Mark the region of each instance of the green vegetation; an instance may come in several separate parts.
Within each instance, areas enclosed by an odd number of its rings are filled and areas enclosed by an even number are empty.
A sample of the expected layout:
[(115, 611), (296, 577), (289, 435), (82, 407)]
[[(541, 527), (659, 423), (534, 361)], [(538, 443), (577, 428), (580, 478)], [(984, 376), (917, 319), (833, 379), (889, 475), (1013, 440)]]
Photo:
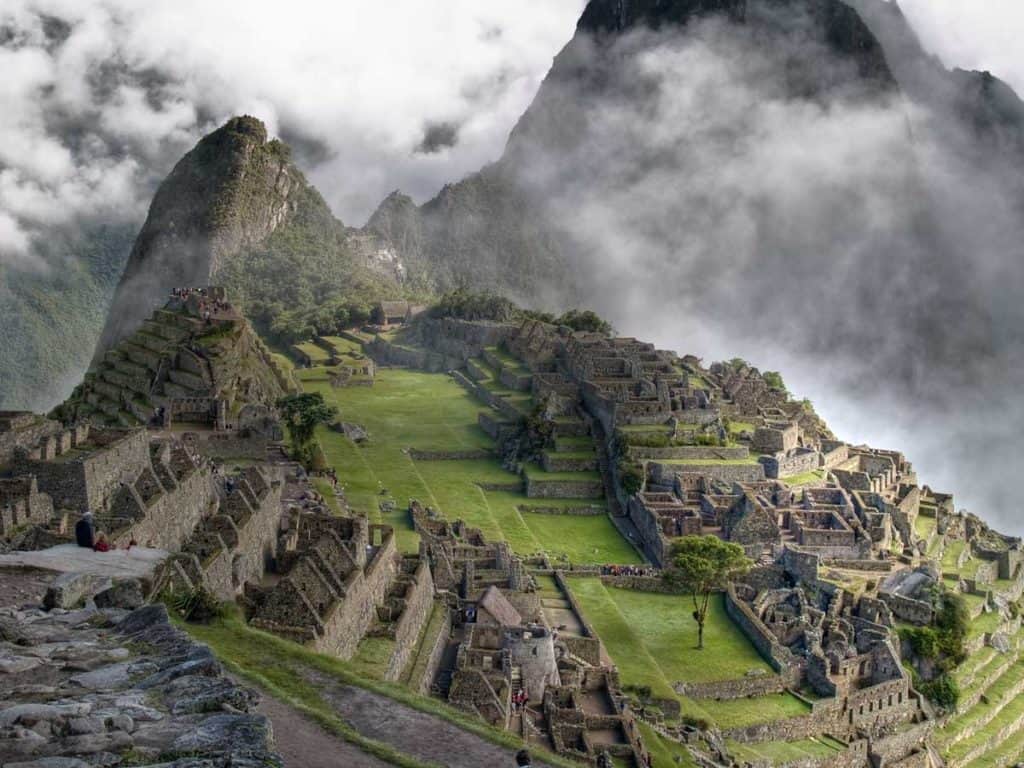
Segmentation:
[[(448, 376), (398, 369), (379, 370), (373, 387), (331, 388), (325, 380), (312, 380), (300, 375), (307, 391), (320, 393), (328, 403), (338, 407), (346, 420), (359, 423), (369, 431), (370, 440), (358, 446), (341, 434), (322, 428), (317, 433), (328, 463), (336, 468), (349, 505), (373, 519), (395, 526), (398, 546), (404, 551), (415, 551), (418, 543), (406, 510), (409, 500), (415, 498), (453, 520), (461, 518), (493, 540), (506, 539), (517, 552), (526, 555), (544, 551), (551, 557), (577, 563), (640, 563), (639, 556), (606, 516), (549, 515), (520, 510), (529, 506), (572, 507), (586, 502), (568, 499), (527, 499), (522, 490), (522, 478), (502, 468), (497, 458), (428, 461), (413, 458), (408, 449), (424, 451), (492, 450), (494, 442), (476, 425), (480, 404)], [(551, 479), (561, 477), (532, 468), (537, 477)], [(381, 502), (393, 502), (393, 511), (382, 511)], [(597, 473), (582, 473), (594, 480)]]
[(963, 596), (959, 594), (947, 591), (937, 597), (937, 609), (930, 627), (904, 627), (899, 630), (900, 638), (909, 643), (916, 657), (934, 662), (939, 673), (927, 679), (918, 679), (915, 672), (915, 688), (938, 705), (947, 709), (955, 708), (960, 696), (959, 686), (951, 673), (956, 666), (964, 662), (967, 657), (964, 644), (970, 630), (970, 614)]
[(774, 694), (730, 701), (696, 700), (676, 694), (672, 686), (675, 681), (705, 682), (743, 678), (751, 669), (767, 675), (774, 672), (725, 612), (722, 596), (711, 596), (705, 629), (707, 648), (699, 654), (693, 652), (698, 632), (697, 624), (688, 612), (679, 610), (680, 596), (626, 590), (603, 585), (599, 578), (572, 578), (568, 582), (587, 619), (594, 627), (619, 670), (624, 685), (649, 688), (654, 698), (679, 700), (684, 718), (715, 723), (721, 727), (737, 727), (805, 714), (809, 709), (806, 703), (789, 694)]
[(781, 478), (785, 482), (790, 485), (808, 485), (820, 483), (825, 479), (825, 470), (814, 470), (811, 471)]
[(787, 389), (780, 373), (776, 371), (765, 371), (762, 375), (766, 384), (772, 389), (784, 392), (788, 390)]
[(496, 322), (515, 322), (527, 319), (533, 319), (552, 324), (569, 327), (577, 331), (587, 331), (608, 334), (613, 332), (612, 325), (590, 310), (572, 309), (558, 316), (549, 313), (525, 310), (503, 296), (489, 291), (472, 291), (461, 288), (445, 293), (430, 310), (431, 317), (448, 317), (469, 320), (484, 320)]
[(782, 764), (801, 760), (830, 758), (846, 748), (844, 744), (826, 736), (789, 742), (779, 741), (744, 744), (727, 740), (727, 746), (731, 755), (739, 760), (755, 763), (765, 759), (773, 764)]
[(317, 426), (331, 421), (337, 414), (337, 408), (327, 404), (321, 393), (304, 393), (285, 397), (277, 402), (277, 406), (288, 429), (292, 445), (293, 455), (308, 466), (312, 463), (312, 455), (311, 446)]
[(753, 564), (746, 556), (742, 547), (736, 544), (724, 541), (715, 535), (682, 537), (673, 542), (670, 555), (670, 565), (664, 572), (665, 581), (691, 596), (693, 604), (693, 618), (698, 626), (697, 649), (704, 649), (704, 631), (712, 595), (721, 591), (729, 583), (748, 571)]
[(395, 640), (388, 638), (367, 636), (360, 643), (356, 653), (349, 662), (354, 672), (365, 677), (381, 680), (386, 672), (391, 655), (395, 647)]

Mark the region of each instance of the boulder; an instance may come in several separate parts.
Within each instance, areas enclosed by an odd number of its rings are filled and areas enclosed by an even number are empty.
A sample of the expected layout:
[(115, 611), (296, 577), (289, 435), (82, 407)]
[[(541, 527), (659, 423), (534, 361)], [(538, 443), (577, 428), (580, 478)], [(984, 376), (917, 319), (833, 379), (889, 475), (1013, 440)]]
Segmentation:
[(255, 750), (262, 746), (267, 748), (273, 742), (270, 721), (262, 715), (232, 714), (221, 714), (211, 716), (200, 722), (194, 728), (178, 737), (172, 744), (171, 751), (178, 753), (187, 753), (215, 751)]
[(55, 608), (66, 609), (72, 609), (81, 605), (84, 600), (109, 585), (109, 578), (89, 574), (72, 572), (60, 574), (53, 582), (47, 590), (43, 599), (44, 608), (51, 610)]
[(117, 625), (117, 630), (123, 634), (134, 634), (142, 631), (154, 625), (163, 624), (169, 624), (169, 619), (166, 608), (162, 603), (155, 603), (135, 610)]
[(112, 608), (118, 608), (132, 610), (139, 608), (145, 604), (141, 583), (136, 579), (117, 580), (109, 587), (97, 593), (94, 598), (97, 607), (101, 609)]

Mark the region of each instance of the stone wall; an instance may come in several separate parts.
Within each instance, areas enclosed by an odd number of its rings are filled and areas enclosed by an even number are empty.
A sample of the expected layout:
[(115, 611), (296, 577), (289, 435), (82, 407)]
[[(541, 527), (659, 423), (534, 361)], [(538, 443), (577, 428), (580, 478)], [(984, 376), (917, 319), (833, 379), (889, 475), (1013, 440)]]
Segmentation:
[(745, 677), (736, 679), (701, 683), (685, 682), (674, 682), (673, 687), (676, 692), (691, 698), (700, 699), (730, 700), (783, 692), (787, 686), (786, 680), (780, 675), (765, 675)]
[(628, 457), (635, 460), (682, 459), (699, 460), (731, 460), (744, 459), (749, 456), (749, 449), (745, 446), (720, 447), (689, 445), (685, 446), (656, 447), (636, 446), (629, 446), (626, 452)]
[(771, 456), (761, 456), (758, 461), (765, 467), (765, 475), (769, 478), (784, 478), (805, 473), (818, 469), (820, 461), (820, 454), (816, 451), (808, 449), (798, 449), (787, 454), (778, 454)]
[[(725, 593), (725, 611), (741, 629), (765, 660), (779, 673), (788, 676), (793, 674), (795, 661), (789, 649), (782, 646), (757, 617), (746, 603), (736, 595), (734, 586), (730, 584)], [(796, 680), (789, 680), (790, 684)]]
[(395, 626), (395, 646), (384, 675), (386, 681), (398, 681), (410, 660), (415, 657), (420, 634), (424, 624), (429, 618), (433, 607), (434, 585), (428, 559), (422, 558), (413, 577), (413, 583), (405, 593), (405, 607)]
[[(422, 665), (420, 673), (416, 679), (410, 679), (410, 687), (422, 695), (428, 695), (441, 664), (451, 633), (451, 623), (450, 616), (446, 615), (435, 635), (423, 637), (423, 645), (419, 651), (420, 655), (427, 653), (426, 662)], [(440, 604), (435, 610), (443, 610), (447, 614), (449, 610)]]
[(59, 422), (43, 418), (27, 412), (0, 412), (0, 467), (14, 458), (16, 450), (21, 449), (26, 451), (36, 447), (46, 438), (58, 435), (62, 430), (62, 426)]
[(324, 620), (323, 634), (314, 639), (314, 647), (317, 651), (331, 653), (346, 661), (353, 656), (376, 615), (376, 605), (382, 602), (389, 586), (394, 578), (397, 568), (394, 536), (388, 536), (374, 558), (363, 571), (354, 571), (346, 582), (345, 598), (334, 603)]
[(210, 470), (205, 467), (195, 468), (180, 480), (176, 488), (161, 496), (145, 510), (145, 515), (132, 521), (127, 529), (119, 531), (112, 539), (118, 545), (126, 544), (133, 539), (141, 545), (152, 546), (170, 551), (177, 551), (192, 533), (202, 518), (206, 516), (216, 504), (216, 495)]
[(34, 459), (18, 455), (11, 464), (15, 475), (36, 475), (40, 491), (50, 496), (56, 509), (67, 509), (79, 512), (87, 510), (96, 511), (105, 508), (123, 480), (138, 477), (150, 464), (148, 435), (144, 429), (93, 431), (88, 443), (80, 447), (82, 454), (73, 453), (55, 460)]
[(675, 474), (689, 474), (700, 475), (728, 482), (739, 482), (743, 483), (760, 482), (766, 479), (763, 465), (758, 464), (663, 464), (652, 462), (648, 465), (653, 482), (660, 485), (673, 486)]
[(603, 495), (603, 483), (601, 479), (587, 480), (551, 480), (537, 479), (526, 473), (526, 495), (530, 498), (564, 498), (581, 499), (598, 498)]

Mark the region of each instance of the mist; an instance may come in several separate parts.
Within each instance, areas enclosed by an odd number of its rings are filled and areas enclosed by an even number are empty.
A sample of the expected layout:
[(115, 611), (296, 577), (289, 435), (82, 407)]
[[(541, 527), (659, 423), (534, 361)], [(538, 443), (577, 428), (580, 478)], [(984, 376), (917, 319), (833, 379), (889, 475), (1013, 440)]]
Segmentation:
[(861, 62), (838, 58), (817, 40), (809, 19), (766, 14), (757, 25), (738, 26), (719, 21), (692, 22), (684, 35), (634, 32), (607, 48), (580, 38), (566, 52), (567, 70), (586, 69), (601, 88), (600, 98), (578, 97), (557, 123), (571, 125), (572, 140), (545, 130), (544, 109), (563, 107), (576, 82), (548, 81), (516, 153), (520, 182), (545, 199), (571, 247), (583, 295), (622, 332), (710, 361), (740, 356), (764, 370), (779, 370), (794, 396), (809, 398), (841, 439), (906, 452), (924, 484), (956, 495), (956, 503), (1011, 533), (1024, 534), (1011, 479), (1024, 469), (1016, 443), (1024, 412), (1015, 388), (1024, 378), (1024, 325), (1019, 297), (1024, 286), (1024, 209), (1018, 174), (958, 153), (973, 144), (970, 135), (950, 137), (950, 117), (910, 101), (881, 75), (871, 86), (851, 77)]

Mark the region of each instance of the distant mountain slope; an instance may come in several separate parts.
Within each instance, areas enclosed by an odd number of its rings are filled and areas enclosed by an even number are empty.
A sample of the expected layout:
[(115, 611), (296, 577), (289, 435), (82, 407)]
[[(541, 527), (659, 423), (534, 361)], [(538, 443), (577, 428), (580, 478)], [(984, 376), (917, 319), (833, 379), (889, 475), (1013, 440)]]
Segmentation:
[(362, 300), (398, 294), (404, 267), (336, 219), (322, 198), (291, 161), (289, 147), (276, 140), (268, 141), (265, 125), (253, 117), (236, 117), (201, 140), (175, 167), (158, 189), (119, 284), (94, 359), (99, 360), (104, 352), (136, 330), (174, 287), (195, 287), (222, 283), (231, 285), (231, 298), (266, 320), (293, 310), (309, 311), (328, 300), (350, 295)]

